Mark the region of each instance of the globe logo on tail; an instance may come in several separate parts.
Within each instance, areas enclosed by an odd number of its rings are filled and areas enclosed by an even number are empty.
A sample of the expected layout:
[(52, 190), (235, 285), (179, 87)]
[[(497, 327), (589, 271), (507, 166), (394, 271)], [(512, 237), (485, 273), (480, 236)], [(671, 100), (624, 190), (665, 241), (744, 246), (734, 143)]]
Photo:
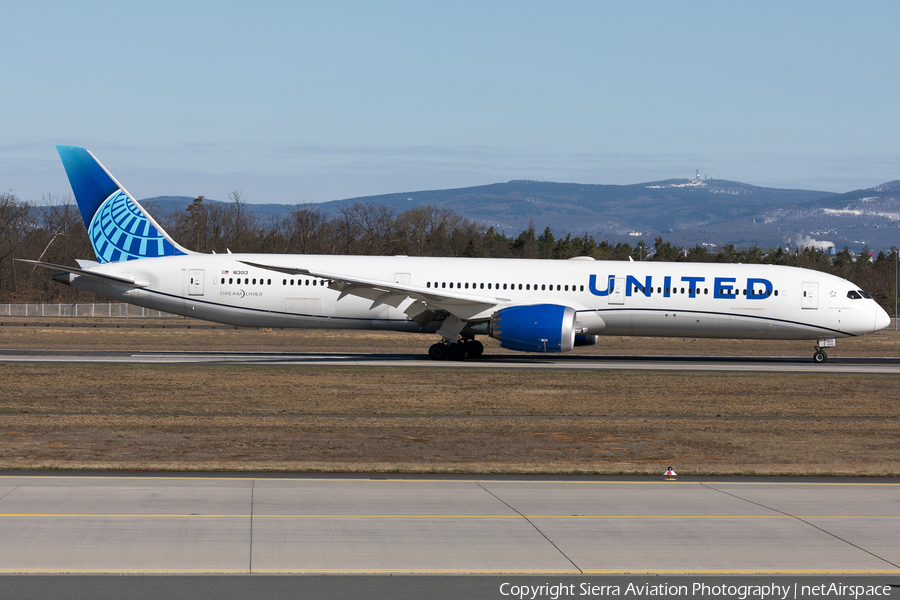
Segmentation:
[(134, 202), (122, 190), (118, 190), (103, 202), (92, 220), (89, 231), (90, 238), (99, 262), (103, 263), (182, 254), (167, 240)]

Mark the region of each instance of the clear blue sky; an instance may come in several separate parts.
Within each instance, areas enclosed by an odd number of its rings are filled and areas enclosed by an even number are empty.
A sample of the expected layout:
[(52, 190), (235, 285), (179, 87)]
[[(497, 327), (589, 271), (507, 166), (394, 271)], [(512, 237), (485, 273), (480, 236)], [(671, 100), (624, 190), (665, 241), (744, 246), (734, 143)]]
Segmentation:
[(53, 145), (61, 143), (88, 147), (136, 197), (201, 194), (224, 201), (231, 190), (241, 189), (247, 202), (298, 203), (394, 192), (469, 186), (519, 179), (596, 183), (631, 183), (704, 174), (766, 186), (848, 191), (900, 178), (900, 43), (898, 2), (339, 2), (4, 2), (0, 7), (4, 49), (0, 61), (0, 188), (28, 200), (71, 192)]

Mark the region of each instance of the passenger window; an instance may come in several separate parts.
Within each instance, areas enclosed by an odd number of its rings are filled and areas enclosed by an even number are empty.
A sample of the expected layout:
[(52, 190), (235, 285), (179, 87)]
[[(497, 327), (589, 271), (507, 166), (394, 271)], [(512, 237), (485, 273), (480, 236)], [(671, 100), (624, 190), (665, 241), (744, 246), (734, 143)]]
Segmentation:
[(441, 285), (442, 288), (446, 288), (446, 282), (443, 282)]
[(546, 284), (542, 284), (541, 289), (543, 291), (547, 290), (546, 289)]
[(465, 289), (468, 289), (469, 287), (468, 281), (465, 285)]
[(565, 287), (564, 291), (569, 291), (569, 286), (567, 285), (565, 285)]
[(267, 285), (271, 285), (271, 279), (267, 279)]
[(484, 283), (481, 283), (480, 285), (480, 289), (484, 289)]
[(504, 283), (503, 285), (503, 289), (506, 290), (507, 288), (507, 284)]
[(522, 284), (518, 284), (518, 289), (521, 290), (523, 289), (523, 285)]
[(492, 284), (490, 283), (487, 284), (487, 289), (492, 289)]

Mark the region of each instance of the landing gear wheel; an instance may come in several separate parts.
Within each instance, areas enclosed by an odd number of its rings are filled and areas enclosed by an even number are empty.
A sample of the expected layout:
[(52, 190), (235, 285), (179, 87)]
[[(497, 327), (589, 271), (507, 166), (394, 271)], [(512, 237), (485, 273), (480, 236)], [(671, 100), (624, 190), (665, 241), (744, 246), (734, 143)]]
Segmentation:
[(824, 351), (820, 350), (816, 350), (813, 356), (813, 361), (816, 363), (824, 363), (827, 359), (827, 355)]
[(483, 353), (484, 347), (482, 343), (476, 340), (471, 340), (465, 344), (468, 354), (468, 358), (476, 358), (480, 357)]
[(429, 357), (433, 360), (445, 360), (448, 356), (448, 346), (443, 343), (437, 343), (432, 345), (429, 349), (428, 353)]
[(448, 359), (455, 361), (462, 361), (466, 359), (468, 355), (468, 353), (465, 345), (461, 343), (455, 343), (448, 346)]

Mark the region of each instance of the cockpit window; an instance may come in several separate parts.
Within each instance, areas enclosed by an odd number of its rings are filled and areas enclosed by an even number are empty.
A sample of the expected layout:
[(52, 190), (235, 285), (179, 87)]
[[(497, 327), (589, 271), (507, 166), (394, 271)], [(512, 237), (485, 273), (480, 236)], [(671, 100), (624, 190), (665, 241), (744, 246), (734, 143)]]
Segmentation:
[(862, 297), (867, 299), (871, 299), (871, 296), (869, 295), (865, 292), (861, 290), (858, 290), (858, 292)]
[(860, 299), (863, 297), (856, 291), (852, 290), (848, 292), (847, 297), (850, 299)]

